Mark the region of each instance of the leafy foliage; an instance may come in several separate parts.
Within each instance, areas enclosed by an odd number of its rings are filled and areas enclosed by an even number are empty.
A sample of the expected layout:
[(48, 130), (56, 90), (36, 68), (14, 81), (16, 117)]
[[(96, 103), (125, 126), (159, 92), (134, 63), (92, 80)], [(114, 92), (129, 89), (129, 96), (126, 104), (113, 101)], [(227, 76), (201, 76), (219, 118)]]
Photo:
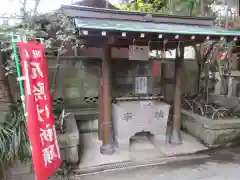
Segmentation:
[[(67, 17), (59, 10), (46, 14), (38, 15), (35, 11), (34, 13), (25, 11), (23, 9), (23, 20), (19, 23), (13, 26), (5, 25), (0, 26), (0, 37), (2, 44), (1, 51), (4, 51), (8, 55), (4, 65), (8, 75), (15, 75), (16, 70), (12, 48), (12, 37), (18, 38), (21, 41), (27, 40), (31, 41), (39, 40), (44, 44), (46, 49), (50, 48), (54, 48), (58, 55), (57, 57), (67, 52), (65, 45), (66, 43), (71, 42), (75, 43), (74, 29), (73, 22)], [(0, 179), (2, 179), (9, 168), (18, 160), (23, 163), (31, 159), (31, 154), (30, 143), (27, 134), (26, 123), (22, 106), (21, 102), (17, 102), (17, 104), (12, 105), (6, 117), (3, 121), (0, 121)], [(57, 104), (53, 104), (55, 116), (57, 120), (56, 126), (57, 124), (59, 131), (64, 131), (64, 118), (69, 114), (63, 114), (62, 112), (63, 108), (55, 105)], [(52, 32), (56, 32), (56, 34), (48, 34)]]
[(172, 10), (173, 14), (185, 15), (194, 16), (200, 15), (201, 11), (200, 13), (200, 2), (202, 1), (198, 0), (188, 0), (180, 1), (182, 0), (177, 0), (176, 2), (175, 0), (172, 6)]
[(68, 180), (72, 179), (72, 178), (74, 175), (72, 171), (72, 165), (68, 163), (65, 161), (63, 161), (63, 162), (57, 171), (55, 175), (56, 179), (59, 180)]
[[(207, 12), (209, 17), (210, 16), (214, 15), (213, 14), (209, 14), (210, 10), (209, 5), (210, 5), (215, 2), (214, 0), (208, 1), (210, 0), (204, 0), (206, 1), (200, 0), (133, 0), (131, 1), (125, 1), (121, 4), (120, 9), (125, 10), (131, 11), (152, 12), (156, 13), (169, 14), (191, 16), (198, 16), (204, 13), (200, 11), (203, 10)], [(201, 9), (202, 4), (203, 5), (203, 9)]]
[[(73, 43), (73, 49), (76, 43), (75, 30), (74, 26), (73, 21), (66, 16), (59, 10), (47, 14), (41, 15), (34, 18), (34, 23), (28, 24), (24, 22), (13, 27), (8, 26), (6, 27), (0, 27), (0, 35), (3, 34), (1, 39), (4, 39), (4, 43), (2, 45), (2, 51), (8, 52), (9, 54), (7, 61), (7, 67), (6, 65), (7, 74), (11, 74), (15, 73), (15, 66), (14, 57), (12, 53), (12, 43), (11, 41), (13, 36), (21, 41), (21, 40), (26, 41), (31, 41), (39, 40), (44, 44), (46, 49), (53, 49), (58, 55), (58, 56), (62, 55), (67, 52), (65, 45), (69, 42)], [(56, 32), (56, 34), (49, 34), (49, 32)]]
[(166, 0), (135, 0), (136, 1), (131, 1), (127, 2), (125, 1), (122, 5), (121, 3), (120, 9), (125, 10), (132, 11), (132, 10), (144, 12), (160, 12), (163, 7), (165, 6), (166, 2)]
[(25, 162), (29, 161), (30, 160), (31, 154), (30, 144), (27, 133), (26, 124), (24, 113), (22, 107), (21, 102), (18, 102), (18, 103), (10, 106), (9, 111), (6, 116), (5, 120), (4, 120), (0, 122), (0, 159), (1, 157), (0, 164), (0, 179), (4, 178), (5, 173), (12, 165), (18, 161)]
[[(25, 119), (23, 107), (21, 101), (18, 101), (17, 103), (10, 106), (8, 111), (4, 120), (0, 120), (0, 179), (4, 179), (7, 171), (10, 168), (17, 162), (26, 163), (31, 160), (31, 147), (27, 132), (26, 123), (26, 119)], [(56, 124), (58, 132), (64, 133), (64, 119), (69, 115), (61, 112), (65, 112), (61, 105), (63, 104), (62, 100), (57, 100), (59, 101), (54, 101), (53, 107), (54, 111), (54, 114), (56, 118)]]

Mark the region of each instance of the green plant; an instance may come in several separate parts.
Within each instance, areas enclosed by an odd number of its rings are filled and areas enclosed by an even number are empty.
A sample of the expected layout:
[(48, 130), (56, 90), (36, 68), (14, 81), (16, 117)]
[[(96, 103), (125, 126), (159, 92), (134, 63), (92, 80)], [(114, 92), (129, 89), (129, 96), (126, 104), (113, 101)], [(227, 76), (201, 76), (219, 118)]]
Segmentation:
[[(58, 65), (60, 60), (59, 56), (63, 54), (67, 51), (64, 45), (67, 42), (75, 42), (76, 38), (73, 32), (76, 29), (73, 25), (73, 21), (66, 16), (59, 10), (50, 13), (39, 15), (37, 12), (37, 8), (39, 4), (39, 0), (35, 0), (34, 12), (28, 12), (25, 7), (26, 1), (22, 9), (23, 15), (21, 22), (13, 25), (0, 25), (0, 31), (1, 45), (0, 50), (6, 54), (5, 60), (0, 66), (5, 67), (6, 75), (16, 74), (16, 69), (13, 56), (11, 39), (14, 34), (20, 40), (38, 40), (41, 38), (46, 48), (50, 48), (57, 49), (58, 57)], [(21, 102), (16, 102), (18, 103), (11, 106), (7, 115), (3, 121), (0, 120), (0, 179), (2, 180), (7, 170), (18, 160), (21, 162), (25, 162), (31, 158), (31, 154), (30, 143), (28, 139), (23, 108)], [(64, 132), (64, 119), (66, 116), (61, 106), (55, 105), (55, 102), (53, 105), (57, 128), (60, 132)], [(56, 31), (56, 36), (49, 37), (48, 32)], [(54, 77), (56, 78), (58, 71), (58, 67)], [(2, 79), (4, 79), (4, 73), (2, 73)], [(56, 84), (54, 79), (53, 86)], [(60, 41), (60, 45), (57, 43)], [(2, 86), (6, 86), (4, 83)], [(0, 89), (5, 89), (1, 87)]]
[(29, 161), (31, 157), (31, 153), (30, 142), (28, 138), (25, 118), (24, 113), (21, 102), (17, 102), (16, 104), (10, 106), (6, 116), (4, 120), (0, 122), (0, 179), (4, 178), (6, 172), (15, 162), (20, 161), (21, 163), (25, 163)]
[[(17, 103), (10, 106), (8, 111), (4, 119), (0, 121), (0, 179), (4, 179), (5, 175), (9, 168), (11, 168), (13, 164), (19, 161), (24, 164), (31, 160), (31, 147), (30, 142), (28, 138), (26, 123), (23, 107), (21, 101), (18, 101)], [(58, 132), (64, 133), (64, 118), (69, 115), (69, 113), (65, 113), (65, 109), (62, 107), (63, 101), (61, 98), (53, 101), (53, 109), (56, 121), (56, 124)]]
[(63, 161), (63, 162), (57, 171), (55, 175), (55, 178), (58, 180), (71, 180), (74, 175), (72, 169), (72, 165), (67, 162), (68, 161)]

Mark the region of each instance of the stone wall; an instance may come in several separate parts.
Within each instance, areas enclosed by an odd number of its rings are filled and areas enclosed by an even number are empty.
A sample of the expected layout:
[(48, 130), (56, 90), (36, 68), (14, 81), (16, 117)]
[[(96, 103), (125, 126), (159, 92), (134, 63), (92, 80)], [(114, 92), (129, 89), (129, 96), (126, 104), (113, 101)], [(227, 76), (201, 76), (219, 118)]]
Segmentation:
[[(53, 98), (63, 98), (67, 105), (67, 106), (77, 108), (80, 106), (86, 106), (89, 98), (92, 97), (97, 97), (98, 95), (99, 80), (101, 64), (100, 60), (83, 60), (79, 59), (69, 60), (71, 59), (64, 60), (64, 57), (60, 62), (59, 72), (56, 78), (55, 92)], [(48, 59), (49, 71), (49, 81), (50, 85), (52, 85), (56, 70), (57, 59)]]
[[(57, 75), (56, 91), (53, 98), (62, 98), (66, 101), (69, 106), (87, 106), (91, 104), (91, 97), (93, 104), (97, 101), (100, 80), (99, 78), (100, 76), (101, 64), (100, 60), (82, 60), (72, 60), (75, 62), (71, 62), (71, 60), (61, 60), (61, 63), (58, 76)], [(157, 76), (152, 76), (152, 61), (146, 61), (142, 62), (136, 61), (128, 61), (119, 59), (113, 62), (112, 77), (112, 94), (114, 97), (121, 96), (128, 96), (134, 94), (134, 78), (137, 76), (146, 76), (148, 79), (148, 94), (161, 94), (161, 73)], [(196, 93), (197, 89), (196, 83), (197, 81), (197, 65), (193, 62), (185, 62), (183, 81), (182, 89), (184, 93)], [(164, 64), (165, 80), (165, 84), (164, 91), (166, 98), (168, 101), (172, 100), (172, 96), (174, 88), (174, 62), (169, 62)], [(49, 62), (49, 78), (50, 84), (52, 84), (52, 80), (56, 70), (56, 60), (51, 59)]]
[[(102, 49), (92, 47), (79, 49), (77, 53), (83, 57), (91, 56), (91, 58), (81, 58), (70, 56), (62, 56), (59, 63), (59, 71), (56, 80), (54, 99), (61, 98), (64, 100), (66, 106), (71, 109), (97, 108), (99, 87), (101, 71), (101, 62), (100, 58), (102, 54)], [(162, 65), (163, 69), (153, 75), (153, 65), (155, 61), (127, 61), (128, 53), (128, 48), (112, 48), (112, 56), (114, 59), (112, 62), (112, 94), (114, 97), (119, 96), (128, 96), (134, 94), (134, 81), (136, 76), (146, 76), (148, 79), (148, 94), (164, 94), (166, 102), (172, 101), (174, 88), (174, 61), (167, 61), (160, 64), (159, 69)], [(184, 93), (196, 93), (197, 89), (196, 83), (197, 81), (197, 63), (193, 60), (189, 60), (184, 62), (184, 72), (182, 89)], [(56, 57), (52, 56), (48, 57), (49, 75), (49, 81), (51, 87), (52, 85), (57, 67), (57, 61)], [(10, 78), (12, 92), (16, 100), (19, 99), (19, 88), (16, 82), (16, 78), (12, 76)], [(84, 120), (82, 130), (86, 129), (97, 130), (97, 122), (87, 122)], [(161, 84), (166, 84), (162, 88)], [(162, 74), (163, 78), (160, 78)], [(165, 82), (161, 82), (162, 79)]]
[[(57, 79), (55, 89), (54, 98), (63, 98), (67, 106), (75, 108), (88, 107), (96, 107), (97, 102), (101, 71), (101, 59), (96, 59), (92, 60), (75, 58), (71, 59), (67, 57), (66, 58), (62, 57), (60, 61), (60, 65), (58, 74), (56, 78)], [(152, 65), (154, 61), (129, 61), (120, 59), (116, 59), (112, 64), (113, 65), (112, 74), (112, 96), (126, 96), (134, 94), (134, 78), (137, 76), (146, 76), (148, 79), (148, 90), (149, 94), (161, 94), (161, 74), (152, 77)], [(193, 61), (186, 61), (184, 65), (184, 72), (182, 89), (184, 93), (196, 93), (197, 89), (196, 83), (197, 81), (197, 64)], [(171, 101), (174, 89), (174, 62), (169, 61), (162, 64), (164, 73), (164, 96), (167, 101)], [(48, 58), (49, 72), (49, 82), (51, 87), (54, 78), (57, 66), (57, 62), (56, 58), (52, 57)], [(16, 100), (19, 99), (19, 88), (16, 82), (16, 78), (12, 76), (10, 79), (12, 92)]]
[[(192, 60), (193, 61), (185, 61), (184, 66), (183, 77), (182, 82), (183, 80), (182, 87), (182, 93), (189, 93), (193, 94), (197, 93), (197, 89), (198, 73), (198, 69), (196, 61)], [(164, 95), (165, 99), (167, 102), (171, 102), (173, 100), (174, 86), (174, 62), (167, 62), (164, 67), (164, 74), (165, 80)]]
[[(61, 57), (59, 71), (57, 77), (57, 81), (55, 89), (54, 98), (62, 98), (65, 102), (66, 106), (71, 109), (84, 109), (95, 108), (97, 112), (98, 93), (100, 80), (99, 82), (101, 66), (101, 60), (98, 58), (100, 53), (99, 49), (95, 48), (96, 49), (89, 49), (87, 53), (85, 54), (81, 51), (81, 55), (85, 55), (91, 53), (97, 58), (93, 59), (83, 59), (68, 57)], [(129, 61), (120, 58), (113, 61), (112, 78), (112, 92), (113, 96), (126, 96), (134, 94), (134, 76), (148, 76), (148, 86), (149, 94), (157, 94), (161, 93), (161, 70), (158, 75), (152, 76), (152, 65), (155, 61)], [(196, 84), (197, 80), (197, 63), (193, 60), (191, 61), (185, 61), (184, 66), (183, 86), (182, 86), (184, 94), (188, 92), (193, 93), (197, 93), (197, 88)], [(168, 61), (161, 65), (163, 66), (164, 84), (166, 85), (162, 88), (165, 100), (169, 102), (173, 99), (174, 83), (174, 61)], [(95, 115), (90, 117), (89, 118), (93, 121), (87, 121), (85, 120), (78, 123), (79, 128), (82, 132), (91, 131), (98, 131), (98, 123)], [(53, 80), (56, 71), (57, 63), (56, 57), (48, 58), (49, 72), (49, 81), (51, 87)], [(16, 78), (12, 76), (10, 78), (12, 92), (14, 95), (15, 99), (19, 99), (19, 88), (16, 82)], [(116, 58), (120, 56), (123, 52), (115, 48), (114, 53)], [(81, 121), (81, 116), (75, 118)], [(124, 55), (128, 52), (124, 50)]]

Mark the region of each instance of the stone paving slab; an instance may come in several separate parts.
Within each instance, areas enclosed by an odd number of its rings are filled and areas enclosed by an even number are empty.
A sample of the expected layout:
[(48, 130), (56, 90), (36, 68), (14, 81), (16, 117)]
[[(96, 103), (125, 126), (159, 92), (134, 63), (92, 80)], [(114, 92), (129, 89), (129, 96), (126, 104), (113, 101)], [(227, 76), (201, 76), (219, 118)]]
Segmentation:
[(158, 136), (153, 140), (148, 139), (144, 138), (139, 138), (133, 143), (129, 146), (129, 142), (124, 142), (125, 145), (120, 147), (121, 148), (116, 148), (116, 152), (112, 155), (108, 156), (100, 154), (101, 141), (98, 140), (98, 133), (89, 133), (81, 134), (81, 142), (83, 143), (82, 148), (83, 146), (82, 152), (82, 156), (81, 154), (79, 168), (93, 167), (108, 164), (115, 163), (119, 163), (127, 161), (144, 160), (156, 158), (160, 158), (160, 157), (164, 158), (168, 156), (173, 156), (183, 154), (189, 154), (208, 149), (206, 146), (202, 145), (199, 141), (187, 134), (182, 131), (182, 137), (183, 141), (182, 145), (178, 146), (173, 146), (166, 143), (165, 139), (165, 135)]
[(239, 176), (240, 168), (240, 148), (227, 148), (229, 149), (224, 149), (208, 152), (208, 158), (200, 159), (194, 159), (187, 161), (183, 161), (175, 162), (167, 164), (141, 168), (132, 169), (128, 169), (120, 171), (107, 172), (96, 174), (87, 175), (81, 176), (81, 180), (118, 180), (122, 179), (127, 180), (173, 180), (232, 180), (240, 180), (240, 174)]
[(121, 180), (119, 179), (129, 180), (173, 180), (177, 179), (182, 180), (239, 180), (240, 178), (239, 174), (240, 170), (240, 165), (233, 163), (222, 164), (216, 163), (207, 163), (203, 165), (197, 165), (185, 167), (173, 168), (165, 168), (161, 166), (157, 167), (148, 167), (128, 170), (96, 174), (97, 175), (90, 175), (79, 177), (83, 180)]
[(165, 140), (165, 136), (157, 136), (154, 143), (155, 147), (161, 151), (165, 156), (171, 156), (183, 154), (189, 154), (208, 149), (205, 145), (201, 144), (197, 139), (184, 132), (181, 132), (182, 140), (182, 144), (178, 146), (174, 146), (170, 144), (167, 144)]

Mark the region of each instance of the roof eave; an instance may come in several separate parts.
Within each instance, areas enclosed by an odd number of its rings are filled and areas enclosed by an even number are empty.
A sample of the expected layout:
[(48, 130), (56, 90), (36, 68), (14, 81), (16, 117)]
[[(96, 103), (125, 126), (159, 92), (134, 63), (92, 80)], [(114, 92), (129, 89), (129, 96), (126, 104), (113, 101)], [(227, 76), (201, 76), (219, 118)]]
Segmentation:
[(61, 7), (63, 8), (62, 9), (65, 14), (70, 17), (89, 18), (107, 19), (118, 20), (129, 20), (140, 21), (144, 22), (149, 21), (159, 23), (165, 23), (182, 24), (191, 25), (208, 26), (212, 26), (214, 21), (214, 19), (213, 18), (205, 17), (201, 17), (179, 16), (172, 16), (174, 15), (168, 16), (164, 15), (152, 14), (136, 12), (133, 12), (108, 9), (96, 8), (87, 7), (70, 5), (65, 5)]

